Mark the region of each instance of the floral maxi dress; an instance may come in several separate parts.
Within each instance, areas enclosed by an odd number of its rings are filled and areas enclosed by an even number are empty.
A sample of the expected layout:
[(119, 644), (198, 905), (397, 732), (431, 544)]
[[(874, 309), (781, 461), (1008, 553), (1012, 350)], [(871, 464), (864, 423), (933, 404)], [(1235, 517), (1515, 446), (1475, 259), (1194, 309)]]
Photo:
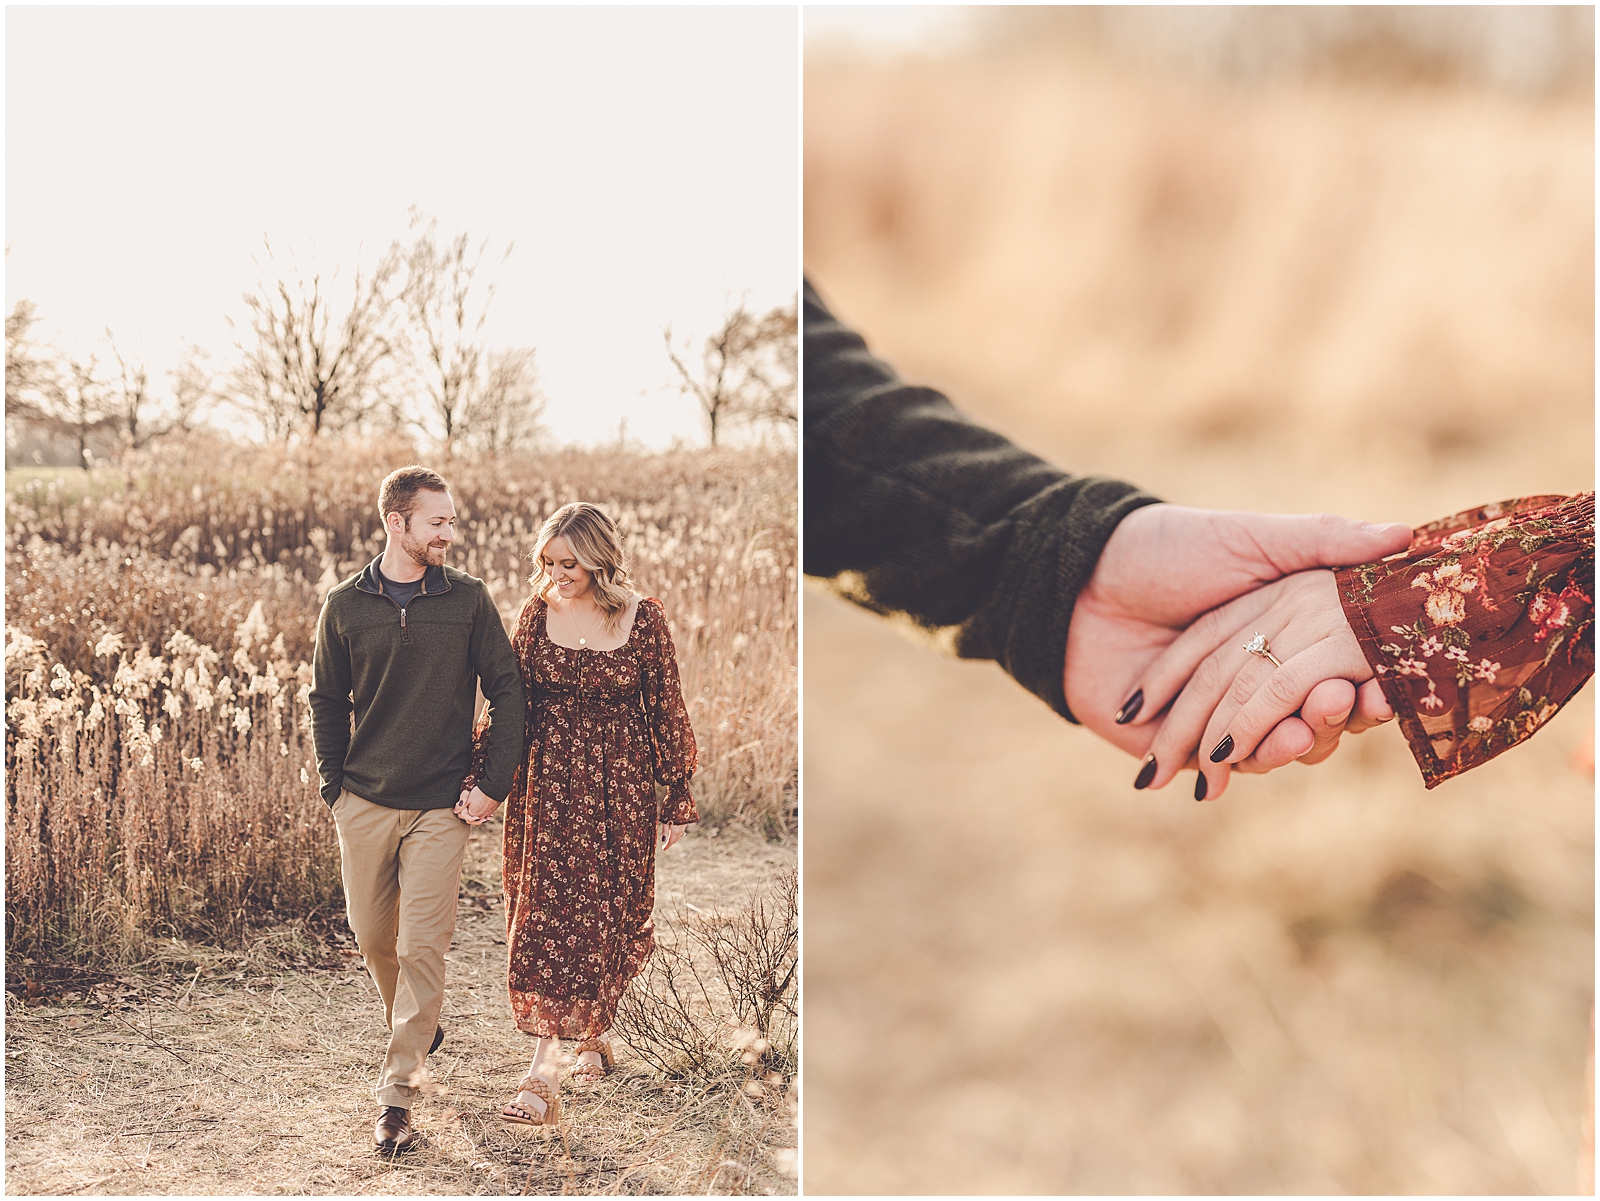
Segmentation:
[[(571, 649), (552, 642), (546, 630), (547, 603), (537, 596), (524, 603), (512, 641), (522, 671), (526, 700), (526, 752), (506, 800), (503, 854), (511, 1008), (519, 1029), (536, 1036), (587, 1040), (610, 1029), (621, 994), (652, 953), (656, 822), (687, 824), (699, 819), (687, 784), (697, 765), (696, 747), (681, 689), (670, 631), (659, 600), (641, 599), (627, 640), (616, 650)], [(654, 784), (668, 788), (658, 810)]]

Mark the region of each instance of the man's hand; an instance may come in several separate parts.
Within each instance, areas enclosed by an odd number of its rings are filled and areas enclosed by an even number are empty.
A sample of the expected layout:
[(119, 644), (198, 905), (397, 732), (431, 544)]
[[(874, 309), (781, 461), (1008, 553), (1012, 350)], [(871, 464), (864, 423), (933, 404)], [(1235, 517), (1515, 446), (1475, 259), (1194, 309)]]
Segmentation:
[(454, 809), (456, 816), (471, 825), (483, 825), (494, 815), (500, 803), (487, 796), (475, 786), (469, 790), (463, 791)]
[[(1126, 726), (1142, 704), (1137, 692), (1141, 674), (1186, 627), (1209, 610), (1294, 571), (1366, 563), (1406, 549), (1412, 530), (1398, 523), (1371, 525), (1331, 515), (1284, 516), (1205, 510), (1160, 504), (1137, 509), (1121, 522), (1104, 548), (1090, 581), (1076, 599), (1066, 649), (1063, 681), (1069, 708), (1086, 727), (1137, 757), (1146, 754), (1160, 723)], [(1250, 758), (1233, 766), (1240, 771), (1266, 771), (1300, 758), (1312, 763), (1328, 757), (1344, 730), (1360, 731), (1393, 717), (1375, 681), (1353, 690), (1347, 681), (1329, 681), (1312, 691), (1298, 717), (1287, 718), (1267, 735)]]

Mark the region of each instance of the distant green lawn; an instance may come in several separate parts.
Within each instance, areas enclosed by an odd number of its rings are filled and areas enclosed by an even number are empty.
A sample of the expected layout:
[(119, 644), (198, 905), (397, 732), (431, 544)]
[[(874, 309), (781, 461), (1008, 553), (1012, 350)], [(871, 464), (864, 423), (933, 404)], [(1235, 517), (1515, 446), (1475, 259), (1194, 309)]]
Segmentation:
[(8, 501), (19, 500), (38, 502), (48, 500), (51, 505), (72, 505), (87, 495), (98, 496), (121, 491), (125, 485), (122, 470), (113, 467), (95, 468), (88, 471), (70, 467), (35, 467), (9, 468), (5, 469), (5, 490)]

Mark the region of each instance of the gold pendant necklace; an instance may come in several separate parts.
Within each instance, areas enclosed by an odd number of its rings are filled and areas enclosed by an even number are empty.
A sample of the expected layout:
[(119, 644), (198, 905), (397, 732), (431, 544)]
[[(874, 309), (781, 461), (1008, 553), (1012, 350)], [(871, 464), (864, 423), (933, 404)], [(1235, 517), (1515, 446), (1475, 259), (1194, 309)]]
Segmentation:
[[(580, 649), (587, 646), (587, 633), (592, 633), (595, 623), (593, 620), (586, 630), (580, 630), (579, 645)], [(575, 629), (578, 629), (576, 614), (575, 612), (571, 614), (571, 619)], [(598, 613), (595, 620), (598, 621)]]

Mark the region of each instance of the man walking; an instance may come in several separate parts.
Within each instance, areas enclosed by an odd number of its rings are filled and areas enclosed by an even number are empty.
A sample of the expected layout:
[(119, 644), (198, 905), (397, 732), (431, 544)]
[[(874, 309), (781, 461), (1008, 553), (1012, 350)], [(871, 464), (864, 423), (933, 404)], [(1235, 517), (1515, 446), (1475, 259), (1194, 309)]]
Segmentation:
[[(523, 748), (523, 690), (519, 667), (485, 582), (443, 564), (455, 535), (456, 513), (445, 481), (433, 470), (412, 465), (389, 474), (379, 487), (378, 508), (388, 534), (381, 557), (329, 591), (319, 617), (310, 700), (321, 795), (330, 804), (337, 827), (349, 923), (383, 1002), (390, 1040), (375, 1092), (381, 1108), (373, 1136), (380, 1153), (409, 1149), (415, 1138), (409, 1113), (425, 1079), (425, 1059), (444, 1039), (439, 1020), (444, 988), (444, 958), (452, 939), (468, 825), (486, 821), (509, 791)], [(479, 681), (493, 717), (486, 765), (478, 788), (458, 807), (461, 784), (471, 765), (475, 688)]]

